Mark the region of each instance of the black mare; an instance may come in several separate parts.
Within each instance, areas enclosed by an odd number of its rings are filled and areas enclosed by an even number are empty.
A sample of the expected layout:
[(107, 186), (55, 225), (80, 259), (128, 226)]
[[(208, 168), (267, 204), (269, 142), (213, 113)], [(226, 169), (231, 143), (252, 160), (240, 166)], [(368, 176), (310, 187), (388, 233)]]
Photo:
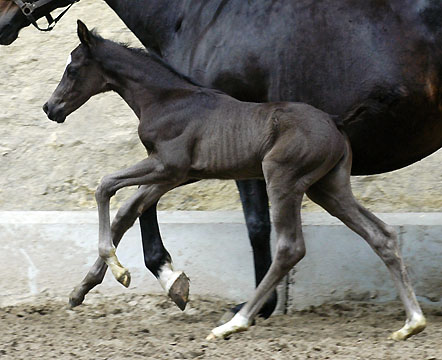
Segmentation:
[[(156, 52), (181, 72), (190, 76), (204, 85), (218, 88), (240, 100), (260, 102), (281, 100), (307, 102), (329, 113), (341, 115), (351, 142), (354, 156), (352, 174), (359, 175), (390, 171), (415, 162), (442, 147), (442, 107), (441, 103), (442, 55), (442, 2), (434, 0), (325, 0), (321, 1), (303, 0), (246, 1), (234, 0), (106, 0), (106, 2), (150, 51)], [(267, 199), (263, 181), (238, 182), (254, 254), (257, 284), (270, 264), (269, 234), (270, 228)], [(156, 221), (155, 205), (140, 218), (146, 266), (154, 271), (167, 259), (168, 255), (162, 244)], [(13, 41), (21, 28), (30, 23), (9, 0), (0, 0), (0, 43), (6, 44)], [(264, 313), (268, 315), (276, 303), (273, 297)], [(66, 1), (54, 0), (52, 7), (60, 7)]]

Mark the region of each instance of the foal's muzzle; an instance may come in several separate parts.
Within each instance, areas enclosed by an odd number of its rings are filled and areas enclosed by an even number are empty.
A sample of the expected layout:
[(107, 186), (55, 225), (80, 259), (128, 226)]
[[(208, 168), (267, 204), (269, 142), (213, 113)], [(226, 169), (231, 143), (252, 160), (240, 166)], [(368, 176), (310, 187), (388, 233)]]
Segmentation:
[(48, 102), (46, 102), (43, 106), (43, 111), (45, 112), (49, 119), (58, 123), (62, 123), (65, 121), (66, 117), (63, 112), (62, 109), (58, 109), (54, 106), (50, 106)]

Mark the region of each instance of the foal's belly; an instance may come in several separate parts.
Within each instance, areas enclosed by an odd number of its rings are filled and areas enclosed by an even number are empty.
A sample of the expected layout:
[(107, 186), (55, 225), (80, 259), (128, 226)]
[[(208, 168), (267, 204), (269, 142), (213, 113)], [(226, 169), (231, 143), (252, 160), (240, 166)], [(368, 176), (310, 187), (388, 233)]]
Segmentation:
[(223, 179), (241, 179), (262, 178), (263, 176), (261, 163), (262, 157), (259, 151), (259, 138), (245, 139), (244, 134), (240, 132), (236, 134), (219, 134), (216, 136), (206, 137), (195, 146), (193, 154), (189, 173), (190, 177), (204, 179), (212, 178)]
[(232, 147), (224, 147), (221, 139), (218, 144), (214, 143), (212, 147), (208, 147), (207, 151), (203, 151), (193, 158), (191, 167), (189, 173), (189, 177), (200, 179), (234, 179), (238, 180), (242, 179), (263, 178), (262, 167), (261, 163), (262, 159), (255, 154), (245, 152), (241, 153), (239, 149), (232, 144)]

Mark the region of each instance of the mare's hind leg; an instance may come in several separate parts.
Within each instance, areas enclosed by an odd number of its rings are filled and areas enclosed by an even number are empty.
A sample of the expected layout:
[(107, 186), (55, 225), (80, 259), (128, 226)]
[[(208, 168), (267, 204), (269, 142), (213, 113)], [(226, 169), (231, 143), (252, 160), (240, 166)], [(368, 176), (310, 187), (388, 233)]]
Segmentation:
[(252, 323), (253, 319), (269, 297), (280, 281), (289, 271), (292, 267), (304, 257), (305, 253), (305, 246), (302, 233), (300, 212), (302, 199), (305, 189), (303, 184), (310, 182), (308, 181), (299, 181), (288, 173), (285, 168), (279, 168), (280, 165), (272, 162), (263, 162), (263, 167), (266, 178), (269, 196), (272, 206), (272, 211), (273, 223), (276, 233), (277, 241), (276, 252), (272, 263), (268, 271), (258, 286), (253, 296), (231, 320), (225, 324), (213, 329), (211, 333), (207, 338), (208, 340), (225, 337), (232, 333), (247, 330)]
[(350, 228), (364, 238), (387, 266), (398, 290), (400, 297), (405, 307), (407, 319), (405, 325), (400, 330), (393, 333), (390, 338), (397, 340), (404, 340), (412, 335), (419, 333), (425, 328), (426, 322), (421, 309), (416, 299), (414, 291), (410, 283), (406, 269), (401, 256), (395, 231), (358, 203), (353, 196), (351, 189), (350, 178), (351, 154), (348, 155), (328, 174), (316, 183), (307, 191), (307, 195), (315, 202), (324, 208), (332, 215), (337, 217)]

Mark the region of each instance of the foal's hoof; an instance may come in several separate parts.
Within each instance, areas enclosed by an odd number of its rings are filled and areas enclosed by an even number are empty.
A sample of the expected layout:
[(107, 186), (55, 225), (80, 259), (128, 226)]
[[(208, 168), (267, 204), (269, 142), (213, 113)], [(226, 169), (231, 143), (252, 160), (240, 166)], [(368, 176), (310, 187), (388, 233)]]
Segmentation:
[(131, 278), (129, 270), (123, 267), (117, 266), (113, 265), (115, 266), (110, 266), (113, 274), (116, 280), (126, 287), (126, 288), (130, 286)]
[(117, 281), (121, 283), (121, 284), (127, 288), (130, 286), (131, 278), (129, 271), (126, 268), (125, 271), (121, 276), (117, 278)]
[(422, 315), (418, 315), (413, 318), (413, 319), (409, 321), (407, 319), (407, 321), (403, 328), (391, 334), (389, 338), (396, 341), (402, 341), (407, 339), (413, 335), (417, 334), (421, 332), (425, 329), (426, 325), (426, 320), (424, 316)]
[(69, 297), (69, 305), (72, 309), (73, 308), (82, 304), (84, 300), (85, 296), (84, 294), (80, 292), (77, 288), (74, 288), (71, 293)]
[(212, 330), (210, 334), (206, 338), (206, 340), (211, 341), (219, 338), (221, 339), (226, 337), (231, 334), (239, 332), (246, 331), (250, 327), (249, 322), (246, 318), (239, 314), (236, 314), (230, 321), (223, 325), (217, 327)]
[[(218, 320), (217, 325), (218, 326), (224, 325), (225, 324), (229, 322), (241, 309), (245, 304), (246, 303), (241, 303), (232, 308), (224, 313), (224, 315)], [(255, 320), (252, 320), (251, 326), (255, 325)], [(264, 316), (259, 313), (258, 314), (258, 315), (264, 317)], [(269, 316), (265, 317), (266, 318)]]
[(189, 283), (190, 281), (183, 271), (174, 282), (169, 290), (168, 295), (183, 312), (188, 302), (189, 290)]
[[(272, 292), (271, 296), (264, 304), (258, 312), (258, 316), (265, 319), (269, 318), (275, 310), (277, 303), (277, 296), (276, 292)], [(220, 319), (217, 323), (218, 326), (222, 325), (226, 323), (232, 319), (241, 309), (246, 303), (242, 303), (236, 305), (225, 313)], [(253, 321), (252, 326), (255, 322)]]

